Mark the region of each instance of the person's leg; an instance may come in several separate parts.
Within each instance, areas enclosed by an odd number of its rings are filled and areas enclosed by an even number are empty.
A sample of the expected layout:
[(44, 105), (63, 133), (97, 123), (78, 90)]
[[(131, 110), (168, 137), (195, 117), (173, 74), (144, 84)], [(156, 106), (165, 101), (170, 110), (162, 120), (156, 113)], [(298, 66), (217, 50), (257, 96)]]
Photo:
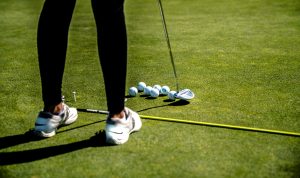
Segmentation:
[(92, 0), (92, 6), (96, 23), (97, 28), (98, 42), (98, 50), (104, 79), (107, 99), (107, 105), (110, 115), (118, 114), (124, 110), (124, 103), (126, 79), (127, 55), (127, 39), (125, 22), (124, 11), (124, 0)]
[(46, 0), (43, 7), (38, 24), (37, 43), (39, 64), (42, 87), (42, 95), (44, 103), (44, 110), (39, 113), (35, 122), (34, 132), (37, 136), (44, 137), (51, 137), (55, 135), (56, 131), (59, 126), (68, 125), (76, 121), (77, 117), (77, 109), (68, 107), (66, 104), (62, 103), (61, 89), (67, 48), (68, 38), (68, 32), (76, 0)]
[(122, 144), (128, 141), (130, 133), (140, 130), (142, 123), (138, 114), (128, 108), (125, 108), (124, 104), (126, 81), (127, 57), (127, 40), (126, 27), (124, 13), (124, 0), (92, 0), (92, 5), (96, 23), (98, 39), (98, 49), (105, 85), (107, 100), (107, 105), (109, 113), (106, 123), (105, 133), (106, 137), (106, 142), (112, 144)]
[(38, 25), (37, 40), (38, 55), (40, 72), (42, 87), (42, 95), (44, 103), (44, 111), (58, 112), (62, 109), (61, 98), (61, 91), (63, 75), (64, 70), (67, 47), (68, 39), (68, 33), (71, 20), (76, 1), (77, 0), (46, 0), (42, 9)]

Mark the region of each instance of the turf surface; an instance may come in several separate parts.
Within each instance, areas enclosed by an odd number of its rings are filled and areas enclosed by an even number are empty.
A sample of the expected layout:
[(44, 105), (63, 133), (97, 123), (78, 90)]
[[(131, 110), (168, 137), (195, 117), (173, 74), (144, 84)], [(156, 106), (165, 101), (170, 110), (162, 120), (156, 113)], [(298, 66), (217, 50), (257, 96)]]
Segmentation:
[[(91, 138), (98, 131), (104, 128), (105, 115), (81, 113), (78, 122), (68, 127), (61, 128), (55, 137), (44, 140), (35, 140), (23, 134), (32, 128), (37, 113), (42, 107), (40, 81), (36, 50), (36, 26), (43, 1), (17, 0), (1, 0), (0, 5), (0, 122), (1, 129), (0, 136), (0, 177), (230, 177), (300, 177), (300, 138), (269, 134), (156, 121), (143, 120), (143, 127), (140, 133), (133, 134), (126, 145), (112, 147), (102, 144), (101, 137)], [(163, 0), (164, 8), (179, 79), (180, 88), (190, 88), (195, 92), (196, 98), (186, 105), (177, 105), (167, 101), (165, 97), (150, 99), (141, 96), (129, 98), (126, 105), (142, 114), (165, 117), (245, 126), (296, 132), (300, 132), (299, 110), (300, 102), (300, 64), (300, 2), (296, 0), (219, 0), (215, 1), (203, 0)], [(156, 0), (126, 0), (126, 11), (129, 54), (127, 87), (134, 86), (141, 80), (150, 85), (158, 84), (168, 85), (175, 90), (175, 83)], [(106, 109), (106, 105), (103, 81), (97, 54), (95, 26), (89, 1), (78, 0), (70, 30), (69, 45), (64, 79), (63, 92), (69, 105), (82, 108)], [(77, 102), (72, 101), (72, 91), (77, 91)]]

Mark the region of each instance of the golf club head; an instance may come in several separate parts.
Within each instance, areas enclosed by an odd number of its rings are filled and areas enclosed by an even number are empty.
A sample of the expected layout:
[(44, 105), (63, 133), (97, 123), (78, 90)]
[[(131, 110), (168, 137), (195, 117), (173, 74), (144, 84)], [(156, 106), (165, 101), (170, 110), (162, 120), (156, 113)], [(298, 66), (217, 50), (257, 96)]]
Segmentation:
[(194, 94), (190, 89), (184, 89), (175, 94), (175, 98), (183, 100), (188, 100), (193, 99), (195, 95)]

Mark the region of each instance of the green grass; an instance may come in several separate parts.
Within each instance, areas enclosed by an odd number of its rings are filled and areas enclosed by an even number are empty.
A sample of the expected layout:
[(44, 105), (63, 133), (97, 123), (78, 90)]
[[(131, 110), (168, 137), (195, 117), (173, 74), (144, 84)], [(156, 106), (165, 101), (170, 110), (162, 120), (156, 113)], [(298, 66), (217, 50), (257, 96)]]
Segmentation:
[[(10, 157), (19, 158), (10, 164), (0, 166), (0, 177), (41, 177), (193, 177), (300, 177), (300, 138), (295, 137), (183, 124), (144, 120), (141, 132), (132, 135), (125, 145), (112, 147), (104, 146), (96, 146), (87, 142), (96, 132), (104, 128), (105, 115), (80, 113), (78, 122), (68, 127), (61, 128), (55, 137), (45, 140), (33, 141), (22, 135), (33, 127), (37, 113), (42, 107), (40, 82), (36, 48), (36, 34), (37, 22), (43, 1), (15, 0), (1, 0), (0, 5), (0, 101), (0, 145), (8, 145), (0, 150), (0, 162)], [(163, 0), (164, 9), (179, 79), (180, 88), (191, 88), (197, 96), (188, 105), (180, 106), (172, 106), (162, 97), (152, 100), (141, 97), (130, 98), (125, 105), (144, 115), (149, 115), (181, 119), (237, 125), (295, 132), (300, 132), (300, 4), (298, 0), (219, 0), (215, 1), (203, 0)], [(134, 86), (141, 80), (151, 85), (157, 84), (168, 85), (175, 90), (175, 82), (164, 36), (158, 8), (155, 0), (126, 0), (126, 13), (128, 36), (128, 70), (127, 87)], [(63, 92), (69, 104), (76, 107), (107, 109), (102, 75), (97, 54), (95, 25), (89, 1), (78, 0), (70, 30), (69, 44), (63, 88)], [(77, 103), (72, 100), (72, 91), (77, 91)]]

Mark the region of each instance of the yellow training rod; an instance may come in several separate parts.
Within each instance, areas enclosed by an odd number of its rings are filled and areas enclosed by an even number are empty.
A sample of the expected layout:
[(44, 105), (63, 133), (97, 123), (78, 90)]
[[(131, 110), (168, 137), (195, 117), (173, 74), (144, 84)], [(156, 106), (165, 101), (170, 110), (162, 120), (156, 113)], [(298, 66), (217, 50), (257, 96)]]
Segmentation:
[(251, 131), (268, 133), (286, 135), (300, 137), (300, 133), (276, 130), (265, 129), (257, 128), (250, 127), (240, 126), (231, 125), (214, 123), (205, 122), (197, 121), (186, 120), (169, 118), (159, 117), (154, 116), (140, 115), (141, 118), (145, 119), (156, 120), (172, 122), (182, 123), (200, 125), (209, 126), (225, 128), (231, 129), (244, 130)]
[[(164, 121), (180, 123), (190, 124), (207, 126), (224, 128), (240, 130), (244, 130), (248, 131), (259, 132), (284, 135), (289, 136), (291, 136), (300, 137), (300, 133), (294, 132), (285, 131), (275, 130), (266, 129), (249, 127), (242, 126), (238, 126), (225, 124), (212, 123), (208, 122), (195, 121), (178, 119), (170, 118), (159, 117), (155, 116), (139, 115), (141, 118), (146, 119), (153, 120)], [(85, 112), (103, 114), (108, 114), (108, 111), (99, 110), (93, 109), (81, 109), (77, 108), (78, 111)]]

